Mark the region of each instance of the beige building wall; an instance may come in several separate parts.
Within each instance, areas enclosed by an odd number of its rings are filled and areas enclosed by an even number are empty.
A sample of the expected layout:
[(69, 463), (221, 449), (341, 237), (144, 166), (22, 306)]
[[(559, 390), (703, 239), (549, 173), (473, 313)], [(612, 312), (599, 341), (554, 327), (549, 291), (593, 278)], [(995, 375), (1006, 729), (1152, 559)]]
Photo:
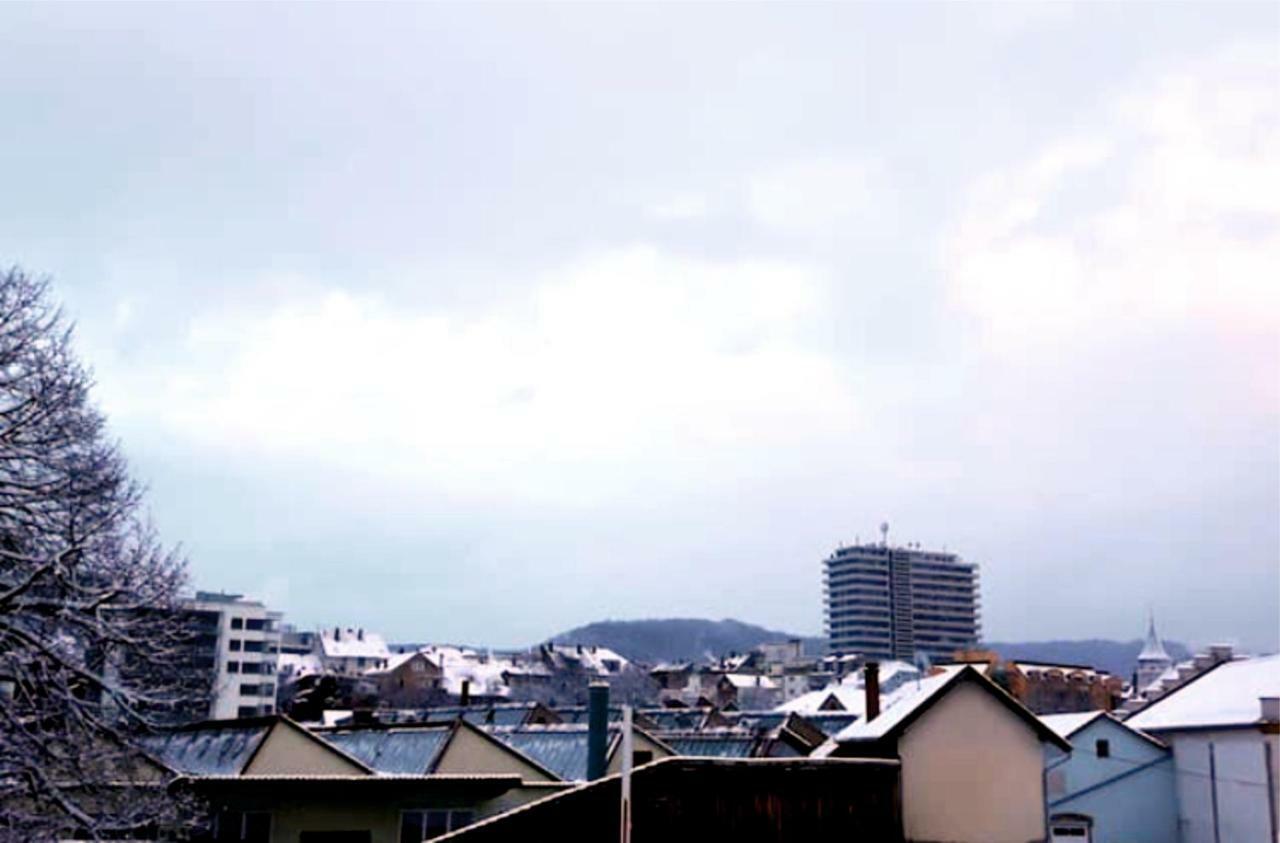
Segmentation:
[[(638, 752), (646, 751), (651, 752), (654, 760), (671, 757), (672, 753), (648, 738), (641, 731), (633, 731), (633, 751)], [(606, 775), (621, 773), (622, 768), (623, 756), (621, 749), (622, 743), (619, 739), (606, 767)]]
[(986, 691), (970, 682), (961, 682), (909, 727), (898, 742), (902, 766), (902, 795), (905, 837), (908, 841), (960, 843), (1025, 843), (1044, 839), (1045, 827), (1041, 743), (1031, 727)]
[(520, 776), (523, 781), (545, 782), (556, 780), (496, 741), (464, 725), (458, 729), (446, 747), (433, 772), (439, 774), (499, 774), (508, 773)]
[(368, 772), (336, 751), (330, 749), (317, 739), (282, 721), (274, 726), (242, 775), (368, 775)]

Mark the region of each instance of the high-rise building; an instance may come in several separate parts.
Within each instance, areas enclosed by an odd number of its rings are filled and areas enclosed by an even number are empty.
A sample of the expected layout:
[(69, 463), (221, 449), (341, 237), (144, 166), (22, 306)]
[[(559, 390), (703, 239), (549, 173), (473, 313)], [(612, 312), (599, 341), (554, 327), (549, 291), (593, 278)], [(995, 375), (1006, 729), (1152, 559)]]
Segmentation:
[(885, 542), (877, 544), (857, 544), (836, 549), (824, 562), (824, 593), (826, 629), (831, 652), (838, 654), (858, 654), (870, 659), (893, 659), (911, 662), (921, 653), (933, 660), (950, 659), (955, 651), (976, 645), (981, 634), (977, 566), (951, 553), (924, 550), (917, 547), (894, 547)]
[(280, 628), (281, 613), (269, 610), (260, 602), (244, 599), (241, 595), (210, 592), (197, 592), (194, 599), (187, 602), (185, 608), (200, 631), (198, 645), (205, 653), (214, 670), (214, 679), (208, 717), (222, 719), (270, 714), (275, 711), (277, 662), (280, 646)]

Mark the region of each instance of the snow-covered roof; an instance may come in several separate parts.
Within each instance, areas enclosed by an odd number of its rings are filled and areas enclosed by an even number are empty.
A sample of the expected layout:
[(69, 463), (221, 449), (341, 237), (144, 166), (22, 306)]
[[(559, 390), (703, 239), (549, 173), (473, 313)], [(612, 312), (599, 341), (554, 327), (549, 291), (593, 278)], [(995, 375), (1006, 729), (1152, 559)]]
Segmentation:
[(901, 692), (881, 698), (882, 712), (870, 722), (862, 719), (842, 729), (836, 736), (838, 742), (877, 740), (885, 736), (917, 709), (927, 703), (948, 686), (951, 680), (965, 668), (961, 666), (942, 667), (936, 674), (901, 687)]
[(388, 659), (390, 654), (385, 641), (381, 635), (358, 629), (349, 628), (345, 629), (326, 628), (321, 630), (320, 641), (322, 653), (327, 658), (351, 658)]
[(405, 653), (397, 653), (386, 657), (383, 665), (370, 668), (366, 670), (366, 674), (382, 674), (389, 673), (400, 667), (419, 654), (418, 650)]
[(1069, 737), (1105, 713), (1100, 710), (1093, 711), (1040, 715), (1039, 719), (1047, 726), (1062, 738), (1069, 740)]
[(584, 669), (600, 674), (614, 674), (620, 672), (629, 665), (629, 660), (610, 648), (596, 645), (583, 645), (553, 644), (547, 648), (562, 658), (577, 660)]
[(756, 674), (750, 674), (728, 673), (723, 676), (736, 688), (751, 688), (776, 689), (779, 687), (777, 681), (767, 676)]
[(313, 653), (300, 654), (290, 653), (279, 653), (277, 659), (277, 671), (285, 676), (298, 677), (322, 673), (323, 668), (319, 657)]
[(1128, 718), (1126, 724), (1135, 728), (1151, 731), (1246, 725), (1258, 722), (1261, 717), (1260, 698), (1280, 696), (1280, 654), (1224, 662), (1166, 694)]
[(865, 697), (863, 689), (850, 686), (832, 685), (827, 688), (807, 693), (776, 707), (774, 711), (804, 714), (819, 713), (829, 697), (835, 696), (846, 712), (862, 713), (864, 706)]
[[(862, 713), (865, 709), (864, 677), (862, 671), (847, 674), (839, 683), (831, 683), (825, 688), (804, 694), (775, 708), (776, 711), (804, 714), (819, 713), (829, 697), (834, 696), (847, 712)], [(887, 661), (881, 664), (880, 681), (882, 708), (901, 694), (915, 688), (915, 680), (920, 677), (920, 671), (915, 665), (900, 661)]]

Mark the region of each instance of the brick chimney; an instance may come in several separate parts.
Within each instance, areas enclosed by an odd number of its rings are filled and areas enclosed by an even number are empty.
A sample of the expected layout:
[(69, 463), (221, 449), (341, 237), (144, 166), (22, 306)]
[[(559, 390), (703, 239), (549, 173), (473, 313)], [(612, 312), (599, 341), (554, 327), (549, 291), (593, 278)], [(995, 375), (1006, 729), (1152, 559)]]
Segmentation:
[(464, 707), (468, 706), (470, 702), (470, 680), (464, 679), (462, 681), (460, 695), (460, 705)]
[(879, 663), (874, 661), (870, 661), (865, 664), (864, 673), (865, 703), (865, 722), (869, 722), (875, 719), (880, 713)]

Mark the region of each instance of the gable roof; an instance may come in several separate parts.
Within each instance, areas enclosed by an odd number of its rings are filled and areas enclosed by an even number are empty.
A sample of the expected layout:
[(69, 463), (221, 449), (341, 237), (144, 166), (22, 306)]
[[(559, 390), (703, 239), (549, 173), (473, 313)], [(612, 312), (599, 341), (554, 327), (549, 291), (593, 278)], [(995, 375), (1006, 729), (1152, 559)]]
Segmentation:
[(1070, 741), (1073, 736), (1083, 731), (1100, 720), (1108, 722), (1113, 727), (1127, 731), (1137, 737), (1162, 749), (1167, 749), (1167, 745), (1155, 738), (1128, 724), (1106, 711), (1096, 710), (1085, 712), (1039, 715), (1042, 721), (1063, 739)]
[(459, 730), (469, 731), (514, 758), (553, 779), (560, 777), (554, 770), (549, 769), (538, 760), (499, 740), (465, 719), (459, 717), (447, 722), (408, 724), (389, 726), (381, 724), (352, 728), (317, 729), (323, 740), (343, 750), (382, 775), (430, 775), (436, 772)]
[[(588, 726), (573, 724), (557, 724), (548, 726), (531, 725), (513, 728), (492, 729), (492, 738), (505, 744), (550, 770), (558, 778), (568, 781), (587, 779), (589, 731)], [(621, 742), (621, 724), (610, 724), (606, 744), (606, 761), (612, 759)], [(633, 724), (633, 731), (664, 750), (677, 754), (669, 744)]]
[(1222, 662), (1145, 706), (1125, 721), (1128, 726), (1148, 731), (1250, 726), (1261, 721), (1260, 698), (1280, 696), (1280, 654)]
[[(374, 770), (362, 761), (315, 735), (309, 730), (283, 715), (200, 722), (144, 739), (143, 747), (174, 772), (190, 776), (243, 776), (276, 730), (287, 729), (312, 742), (324, 751), (338, 756), (355, 767), (363, 775), (373, 774)], [(306, 775), (306, 771), (299, 771), (298, 775)]]
[(323, 739), (336, 746), (382, 774), (427, 774), (433, 769), (452, 732), (452, 723), (425, 727), (397, 727), (381, 729), (367, 728), (323, 732)]
[(836, 735), (835, 740), (841, 743), (895, 740), (921, 716), (949, 693), (954, 688), (963, 683), (974, 683), (1013, 713), (1033, 730), (1042, 741), (1050, 743), (1065, 751), (1070, 751), (1070, 744), (1047, 726), (1024, 706), (970, 665), (948, 667), (916, 684), (905, 686), (907, 692), (895, 696), (878, 717), (870, 721), (861, 720), (846, 727)]
[(256, 718), (249, 720), (210, 721), (201, 728), (186, 728), (143, 738), (141, 742), (144, 749), (176, 773), (191, 775), (239, 775), (270, 730), (271, 725)]
[(1104, 714), (1100, 709), (1091, 711), (1039, 715), (1040, 720), (1057, 734), (1064, 739), (1069, 740), (1071, 736), (1085, 727)]

